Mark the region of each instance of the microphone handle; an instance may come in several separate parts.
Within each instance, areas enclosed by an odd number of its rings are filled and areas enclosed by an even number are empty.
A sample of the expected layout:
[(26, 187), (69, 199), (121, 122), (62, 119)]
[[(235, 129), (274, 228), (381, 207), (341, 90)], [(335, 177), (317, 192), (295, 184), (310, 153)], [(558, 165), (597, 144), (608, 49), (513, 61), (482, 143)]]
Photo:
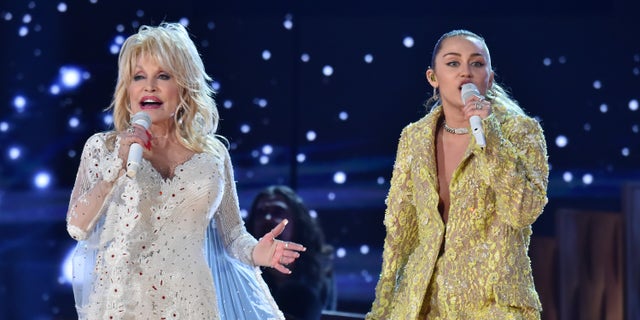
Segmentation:
[(477, 144), (481, 147), (485, 147), (486, 143), (484, 135), (484, 131), (482, 125), (480, 116), (475, 115), (469, 118), (469, 120), (472, 132), (475, 138)]
[(141, 145), (137, 143), (130, 144), (127, 166), (127, 171), (126, 173), (128, 177), (133, 178), (136, 174), (141, 164), (140, 164), (142, 157), (143, 149)]
[[(130, 144), (130, 147), (127, 162), (127, 170), (126, 175), (131, 178), (135, 176), (141, 164), (143, 149), (141, 145), (137, 143)], [(148, 129), (150, 125), (150, 120), (149, 116), (142, 112), (140, 112), (133, 116), (133, 124), (136, 124)]]

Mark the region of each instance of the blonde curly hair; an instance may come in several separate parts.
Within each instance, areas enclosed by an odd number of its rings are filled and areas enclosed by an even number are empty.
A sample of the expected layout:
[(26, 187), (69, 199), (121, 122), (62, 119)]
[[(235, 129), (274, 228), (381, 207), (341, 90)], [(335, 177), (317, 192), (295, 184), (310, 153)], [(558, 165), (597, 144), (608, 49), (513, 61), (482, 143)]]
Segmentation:
[(226, 141), (223, 136), (216, 135), (219, 119), (219, 115), (214, 97), (215, 93), (210, 84), (212, 79), (205, 71), (204, 64), (198, 51), (184, 26), (178, 23), (164, 22), (157, 26), (142, 25), (138, 32), (127, 38), (123, 44), (119, 54), (118, 63), (118, 77), (112, 101), (107, 110), (112, 109), (113, 115), (114, 127), (116, 131), (125, 130), (130, 124), (132, 114), (127, 88), (133, 77), (135, 64), (139, 57), (146, 56), (156, 60), (175, 79), (180, 91), (180, 101), (177, 107), (174, 119), (176, 126), (175, 134), (179, 142), (189, 149), (195, 152), (210, 152), (217, 153), (219, 147), (225, 147), (220, 140)]

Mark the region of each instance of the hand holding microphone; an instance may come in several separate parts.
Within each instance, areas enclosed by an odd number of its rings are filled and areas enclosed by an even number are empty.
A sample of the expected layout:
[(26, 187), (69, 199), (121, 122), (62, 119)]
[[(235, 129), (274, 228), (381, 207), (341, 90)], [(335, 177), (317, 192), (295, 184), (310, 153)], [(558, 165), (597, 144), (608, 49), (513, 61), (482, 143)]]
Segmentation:
[[(136, 143), (132, 143), (130, 147), (128, 155), (126, 175), (131, 178), (135, 176), (140, 166), (142, 158), (143, 148), (140, 144)], [(133, 115), (131, 122), (132, 126), (135, 124), (142, 126), (145, 130), (149, 129), (151, 122), (150, 116), (146, 112), (141, 111)]]
[[(484, 132), (481, 121), (482, 121), (481, 117), (477, 115), (472, 115), (469, 120), (472, 132), (478, 145), (482, 147), (486, 146), (486, 140), (485, 142)], [(476, 109), (478, 105), (482, 108), (481, 102), (484, 98), (480, 93), (475, 84), (471, 83), (467, 83), (462, 85), (461, 94), (462, 102), (466, 105), (469, 100), (474, 96), (480, 97), (480, 101), (476, 102)]]

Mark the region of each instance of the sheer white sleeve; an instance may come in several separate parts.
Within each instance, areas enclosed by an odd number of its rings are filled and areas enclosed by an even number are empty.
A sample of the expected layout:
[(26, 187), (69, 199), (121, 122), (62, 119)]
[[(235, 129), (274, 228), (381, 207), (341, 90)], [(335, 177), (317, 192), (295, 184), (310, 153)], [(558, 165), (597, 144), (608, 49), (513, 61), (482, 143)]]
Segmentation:
[(115, 140), (113, 151), (106, 147), (109, 133), (98, 133), (89, 138), (85, 144), (70, 201), (67, 217), (67, 229), (70, 235), (78, 241), (73, 256), (73, 277), (72, 282), (77, 313), (80, 319), (87, 319), (86, 310), (93, 287), (98, 252), (101, 245), (100, 241), (107, 210), (107, 205), (114, 194), (123, 187), (123, 180), (127, 178), (123, 176), (118, 179), (119, 172), (122, 168), (122, 161), (117, 157), (118, 151), (118, 144)]
[(222, 175), (224, 182), (224, 190), (221, 202), (213, 216), (225, 248), (231, 256), (246, 264), (253, 266), (252, 252), (257, 242), (253, 236), (247, 232), (240, 214), (239, 205), (232, 166), (229, 154), (225, 148), (224, 159), (224, 171)]
[(98, 133), (89, 138), (84, 146), (74, 186), (72, 191), (66, 219), (67, 223), (67, 229), (71, 237), (77, 240), (86, 239), (100, 216), (106, 199), (112, 191), (113, 184), (122, 168), (122, 161), (118, 156), (118, 143), (113, 139), (114, 147), (109, 150), (107, 143), (108, 136), (113, 133)]

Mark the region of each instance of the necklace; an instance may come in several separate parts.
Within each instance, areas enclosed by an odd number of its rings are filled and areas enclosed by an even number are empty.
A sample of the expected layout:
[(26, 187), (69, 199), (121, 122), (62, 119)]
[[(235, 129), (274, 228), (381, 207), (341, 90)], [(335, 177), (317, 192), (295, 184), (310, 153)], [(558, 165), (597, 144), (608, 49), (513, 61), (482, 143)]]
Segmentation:
[(447, 122), (443, 120), (443, 126), (444, 130), (450, 133), (460, 135), (468, 134), (469, 133), (469, 129), (467, 128), (454, 128), (450, 127), (445, 123)]

